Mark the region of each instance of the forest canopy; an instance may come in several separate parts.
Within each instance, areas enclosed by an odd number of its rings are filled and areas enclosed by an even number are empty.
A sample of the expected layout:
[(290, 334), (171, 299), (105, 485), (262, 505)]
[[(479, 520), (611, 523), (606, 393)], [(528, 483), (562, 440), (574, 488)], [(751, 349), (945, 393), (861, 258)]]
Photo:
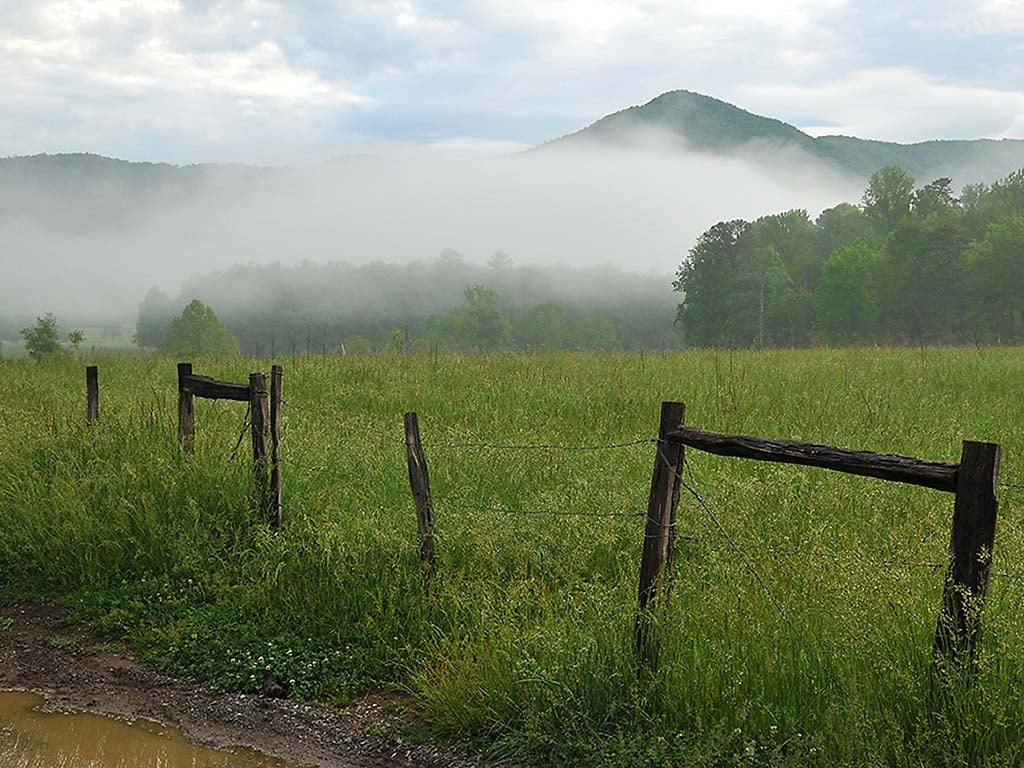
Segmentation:
[(967, 185), (957, 198), (947, 177), (920, 186), (900, 167), (888, 166), (872, 175), (859, 206), (843, 203), (822, 212), (813, 222), (803, 209), (768, 215), (751, 222), (740, 219), (718, 223), (702, 234), (679, 268), (674, 288), (683, 295), (676, 319), (688, 346), (799, 346), (812, 344), (1017, 343), (1024, 339), (1024, 169), (994, 183)]

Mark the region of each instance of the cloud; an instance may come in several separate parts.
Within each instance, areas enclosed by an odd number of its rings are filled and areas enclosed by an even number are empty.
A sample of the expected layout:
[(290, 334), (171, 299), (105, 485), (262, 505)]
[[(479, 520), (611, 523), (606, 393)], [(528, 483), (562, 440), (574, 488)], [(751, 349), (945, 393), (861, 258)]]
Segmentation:
[[(129, 158), (189, 162), (208, 160), (287, 162), (321, 159), (373, 142), (435, 142), (460, 138), (532, 144), (572, 131), (608, 113), (679, 88), (700, 91), (785, 119), (888, 139), (930, 138), (934, 135), (1015, 135), (1016, 106), (1008, 111), (991, 103), (1005, 93), (1013, 105), (1024, 70), (1017, 32), (1024, 28), (1024, 6), (1015, 0), (983, 0), (972, 5), (941, 0), (921, 9), (875, 0), (715, 0), (331, 0), (0, 0), (0, 79), (4, 84), (4, 120), (0, 122), (0, 155), (81, 150)], [(906, 105), (922, 106), (917, 118)], [(947, 103), (957, 114), (942, 114)]]
[[(542, 3), (506, 0), (295, 2), (280, 0), (33, 0), (0, 0), (0, 74), (5, 84), (5, 109), (12, 118), (0, 130), (0, 154), (86, 150), (126, 157), (177, 161), (268, 159), (268, 154), (329, 156), (348, 143), (379, 139), (409, 139), (407, 135), (365, 136), (362, 127), (396, 125), (397, 120), (365, 120), (368, 109), (395, 115), (433, 115), (437, 129), (420, 137), (425, 141), (467, 135), (465, 124), (452, 124), (445, 136), (444, 112), (480, 116), (480, 139), (534, 143), (550, 138), (549, 124), (565, 132), (630, 103), (679, 87), (713, 89), (723, 60), (731, 61), (732, 75), (770, 65), (805, 70), (820, 61), (829, 39), (827, 19), (844, 6), (843, 0), (687, 1), (645, 0), (551, 0)], [(523, 115), (539, 115), (538, 127), (524, 131)]]
[[(172, 0), (40, 2), (0, 22), (0, 78), (5, 84), (5, 110), (9, 117), (0, 128), (0, 154), (11, 154), (84, 149), (128, 157), (146, 152), (151, 141), (172, 143), (170, 156), (144, 159), (253, 159), (287, 133), (308, 141), (311, 128), (326, 114), (372, 106), (373, 100), (343, 78), (327, 78), (290, 55), (264, 28), (278, 20), (280, 7), (270, 2), (245, 2), (228, 9), (219, 4), (192, 8)], [(207, 144), (216, 156), (180, 158), (174, 145)]]
[(770, 84), (743, 87), (739, 90), (747, 108), (809, 116), (801, 127), (811, 134), (838, 134), (883, 140), (914, 142), (940, 138), (949, 139), (985, 137), (1002, 138), (1019, 135), (1021, 120), (1024, 115), (1024, 91), (1008, 91), (951, 84), (908, 68), (888, 68), (855, 71), (841, 79), (804, 85)]

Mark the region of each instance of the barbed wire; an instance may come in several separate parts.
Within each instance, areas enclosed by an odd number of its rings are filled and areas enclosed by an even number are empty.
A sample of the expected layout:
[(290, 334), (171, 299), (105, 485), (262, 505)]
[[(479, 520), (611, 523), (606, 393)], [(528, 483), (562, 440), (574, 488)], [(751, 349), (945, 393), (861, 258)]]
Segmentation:
[(251, 402), (247, 406), (242, 425), (238, 438), (234, 447), (230, 453), (227, 463), (234, 461), (243, 441), (247, 430), (251, 425)]
[(683, 464), (684, 474), (688, 469), (693, 479), (693, 485), (687, 482), (683, 474), (677, 471), (659, 446), (657, 452), (665, 466), (679, 481), (684, 488), (691, 494), (710, 519), (718, 531), (741, 560), (745, 568), (755, 579), (767, 595), (779, 614), (797, 636), (803, 641), (803, 635), (794, 624), (779, 600), (742, 549), (729, 533), (697, 489), (695, 474), (683, 453)]
[(618, 511), (610, 512), (592, 511), (586, 512), (582, 511), (548, 508), (519, 509), (501, 505), (492, 505), (480, 504), (455, 498), (435, 497), (435, 505), (440, 504), (466, 510), (525, 516), (538, 515), (582, 517), (644, 517), (647, 512), (634, 512)]
[[(464, 449), (510, 450), (551, 450), (574, 451), (592, 451), (620, 449), (644, 444), (657, 443), (657, 438), (639, 438), (634, 440), (617, 443), (580, 445), (548, 443), (536, 444), (507, 444), (476, 442), (466, 442), (462, 443), (450, 442), (438, 442), (430, 441), (422, 442), (423, 448)], [(405, 445), (404, 439), (401, 444)]]

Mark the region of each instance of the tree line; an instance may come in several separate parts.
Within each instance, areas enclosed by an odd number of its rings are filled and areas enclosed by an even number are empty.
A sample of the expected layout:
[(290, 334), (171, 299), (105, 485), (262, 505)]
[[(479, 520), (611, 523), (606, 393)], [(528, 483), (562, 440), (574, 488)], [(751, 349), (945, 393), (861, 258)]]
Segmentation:
[(674, 323), (675, 301), (667, 277), (632, 274), (611, 267), (513, 266), (509, 255), (496, 251), (486, 265), (470, 264), (457, 252), (447, 248), (432, 263), (352, 265), (348, 264), (244, 265), (190, 279), (176, 301), (157, 289), (150, 289), (139, 309), (136, 337), (139, 346), (167, 349), (171, 324), (193, 298), (214, 309), (245, 354), (365, 353), (383, 351), (431, 351), (484, 352), (508, 350), (615, 349), (670, 349), (682, 343)]
[(950, 178), (940, 178), (920, 187), (901, 167), (887, 166), (872, 175), (859, 206), (844, 203), (824, 211), (813, 222), (803, 209), (746, 220), (721, 221), (703, 233), (678, 269), (673, 288), (684, 295), (677, 309), (677, 322), (688, 346), (772, 347), (828, 344), (1019, 343), (1024, 340), (1024, 169), (990, 185), (970, 184), (956, 197)]

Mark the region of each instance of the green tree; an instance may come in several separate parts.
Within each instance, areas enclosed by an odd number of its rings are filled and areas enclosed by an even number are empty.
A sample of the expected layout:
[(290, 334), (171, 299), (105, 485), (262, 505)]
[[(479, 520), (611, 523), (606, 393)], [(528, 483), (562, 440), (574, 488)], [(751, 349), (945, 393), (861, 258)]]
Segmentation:
[(702, 234), (681, 265), (672, 286), (684, 296), (677, 310), (677, 322), (682, 328), (688, 344), (700, 346), (747, 344), (756, 336), (756, 313), (740, 311), (738, 295), (740, 270), (746, 259), (747, 241), (744, 236), (750, 225), (741, 219), (716, 224)]
[(81, 344), (84, 342), (85, 336), (83, 331), (79, 329), (75, 329), (68, 333), (68, 341), (71, 345), (73, 350), (77, 352)]
[(952, 180), (948, 177), (943, 177), (928, 184), (914, 193), (912, 200), (912, 209), (915, 216), (923, 218), (932, 215), (947, 215), (959, 207), (959, 202), (953, 194), (952, 189)]
[(879, 332), (880, 315), (879, 278), (883, 253), (866, 239), (855, 244), (838, 248), (823, 265), (820, 282), (815, 296), (817, 308), (816, 316), (818, 329), (825, 339), (834, 343), (873, 341)]
[(596, 312), (587, 312), (575, 318), (569, 331), (568, 342), (572, 347), (582, 350), (608, 350), (615, 349), (618, 345), (617, 335), (614, 323), (608, 318)]
[(510, 323), (507, 315), (500, 305), (500, 296), (495, 290), (483, 285), (475, 284), (468, 287), (465, 292), (465, 302), (456, 312), (465, 320), (464, 331), (466, 335), (464, 340), (470, 349), (482, 351), (493, 351), (508, 348), (511, 344), (511, 332)]
[(853, 245), (864, 238), (871, 237), (873, 233), (872, 223), (858, 207), (849, 203), (841, 203), (831, 208), (824, 210), (815, 221), (815, 243), (816, 259), (822, 265), (838, 247)]
[(991, 225), (982, 240), (974, 243), (967, 249), (965, 260), (967, 271), (967, 285), (970, 298), (971, 314), (977, 326), (985, 326), (999, 341), (1010, 341), (1016, 338), (1017, 318), (1024, 302), (1024, 215)]
[(531, 307), (516, 319), (516, 340), (523, 346), (529, 348), (552, 350), (561, 349), (565, 343), (568, 330), (566, 323), (566, 312), (563, 306), (555, 302), (546, 302)]
[(862, 198), (862, 206), (865, 214), (873, 224), (879, 234), (883, 237), (893, 230), (910, 212), (914, 194), (915, 181), (907, 172), (898, 166), (893, 165), (884, 167), (872, 174)]
[(891, 234), (885, 246), (891, 271), (887, 274), (884, 313), (888, 324), (906, 337), (918, 342), (933, 341), (946, 341), (953, 337), (962, 322), (964, 292), (963, 279), (963, 256), (966, 245), (959, 214), (955, 208), (934, 209), (923, 218), (915, 214), (904, 219)]
[(60, 349), (57, 321), (53, 313), (48, 313), (42, 317), (37, 317), (35, 325), (21, 330), (21, 335), (24, 341), (26, 352), (32, 358), (38, 360), (55, 353)]
[(196, 298), (184, 310), (181, 315), (173, 320), (159, 348), (163, 354), (174, 356), (201, 355), (226, 356), (238, 354), (239, 350), (237, 342), (234, 337), (221, 323), (212, 309)]

